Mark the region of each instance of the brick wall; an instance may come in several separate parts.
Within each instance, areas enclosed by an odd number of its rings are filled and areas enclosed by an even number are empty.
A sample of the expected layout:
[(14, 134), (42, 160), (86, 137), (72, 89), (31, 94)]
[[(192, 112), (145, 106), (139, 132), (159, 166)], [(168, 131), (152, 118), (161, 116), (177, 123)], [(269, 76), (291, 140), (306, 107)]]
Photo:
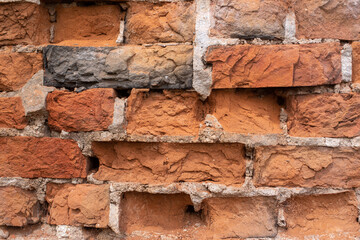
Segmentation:
[(360, 239), (359, 211), (360, 207), (360, 21), (360, 3), (356, 0), (173, 0), (83, 1), (43, 0), (13, 1), (1, 0), (0, 5), (0, 239), (163, 239), (250, 239), (254, 240), (341, 239)]

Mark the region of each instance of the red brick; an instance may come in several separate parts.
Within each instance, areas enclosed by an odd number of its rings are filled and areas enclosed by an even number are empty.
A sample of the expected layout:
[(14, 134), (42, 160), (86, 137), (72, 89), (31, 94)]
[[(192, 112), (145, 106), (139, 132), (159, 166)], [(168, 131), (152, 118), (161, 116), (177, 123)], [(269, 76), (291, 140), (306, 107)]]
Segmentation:
[(358, 110), (360, 106), (360, 95), (355, 93), (353, 94), (334, 94), (326, 93), (324, 94), (315, 94), (291, 96), (287, 99), (288, 125), (289, 134), (293, 136), (304, 137), (354, 137), (360, 135), (360, 115)]
[(298, 146), (268, 146), (264, 147), (256, 147), (254, 170), (254, 184), (257, 186), (273, 186), (296, 187), (336, 187), (345, 188), (360, 187), (360, 182), (358, 178), (360, 172), (360, 164), (358, 160), (360, 156), (360, 151), (356, 148), (352, 148), (344, 147), (338, 148)]
[(26, 127), (27, 123), (25, 115), (25, 111), (20, 97), (2, 97), (4, 98), (0, 98), (0, 128), (10, 128), (23, 129)]
[(285, 203), (284, 214), (287, 226), (284, 236), (289, 238), (294, 237), (301, 239), (319, 239), (323, 240), (330, 239), (354, 239), (360, 236), (360, 227), (357, 221), (358, 213), (357, 202), (355, 194), (352, 192), (343, 193), (330, 195), (306, 196), (297, 196), (293, 197)]
[(42, 69), (42, 55), (39, 53), (26, 53), (4, 52), (0, 52), (0, 91), (12, 91), (17, 90), (27, 83), (35, 73)]
[(109, 207), (110, 203), (109, 196), (109, 185), (101, 185), (81, 184), (77, 185), (67, 184), (53, 184), (47, 184), (46, 195), (46, 200), (49, 204), (49, 216), (48, 220), (50, 224), (83, 226), (101, 228), (106, 228), (109, 220)]
[(150, 92), (139, 90), (133, 90), (128, 100), (128, 106), (126, 115), (127, 121), (127, 133), (135, 135), (160, 135), (183, 136), (195, 136), (198, 132), (200, 123), (205, 117), (204, 107), (203, 104), (195, 92), (176, 91)]
[(254, 92), (248, 91), (224, 90), (213, 90), (209, 98), (210, 114), (214, 115), (222, 126), (225, 132), (231, 133), (252, 134), (272, 134), (281, 133), (279, 116), (280, 114), (280, 107), (277, 103), (277, 99), (275, 95), (271, 94), (258, 94)]
[(27, 3), (24, 2), (20, 3), (4, 3), (0, 4), (0, 17), (1, 21), (0, 38), (0, 45), (31, 44), (37, 45), (38, 44), (44, 44), (48, 42), (50, 37), (50, 20), (48, 12), (46, 8), (41, 5), (36, 4), (32, 3)]
[(59, 43), (60, 41), (62, 45), (83, 45), (84, 40), (85, 46), (88, 41), (90, 46), (111, 46), (116, 45), (116, 40), (119, 33), (121, 14), (120, 7), (116, 5), (89, 6), (81, 7), (74, 6), (70, 7), (65, 7), (58, 5), (56, 9), (57, 19), (54, 38), (54, 42)]
[(64, 91), (55, 91), (47, 95), (47, 110), (49, 113), (48, 123), (51, 128), (58, 131), (64, 130), (68, 132), (81, 131), (94, 131), (105, 130), (112, 124), (114, 108), (114, 103), (116, 95), (113, 89), (91, 89), (79, 93)]
[(0, 140), (0, 177), (19, 177), (34, 178), (38, 177), (61, 178), (67, 178), (86, 177), (86, 160), (83, 156), (76, 142), (72, 140), (65, 140), (61, 139), (44, 137), (45, 138), (25, 137), (2, 137)]
[(146, 184), (157, 184), (177, 182), (183, 181), (188, 182), (211, 182), (225, 184), (229, 185), (234, 184), (238, 185), (243, 183), (245, 172), (244, 145), (240, 144), (189, 144), (155, 143), (107, 142), (95, 142), (93, 145), (93, 151), (100, 161), (100, 166), (99, 170), (94, 176), (96, 179), (123, 182), (136, 182)]
[(355, 42), (353, 43), (352, 44), (352, 50), (353, 48), (352, 57), (352, 81), (356, 83), (360, 83), (360, 42)]
[(252, 197), (236, 198), (226, 197), (224, 198), (212, 198), (204, 200), (204, 213), (208, 228), (209, 234), (215, 239), (233, 239), (253, 237), (253, 238), (262, 237), (275, 237), (277, 233), (276, 221), (277, 217), (276, 199), (269, 197)]
[(309, 86), (332, 84), (336, 84), (341, 82), (341, 66), (340, 45), (337, 43), (325, 43), (321, 44), (289, 45), (250, 45), (222, 46), (210, 47), (206, 55), (206, 61), (213, 64), (212, 78), (213, 80), (213, 88), (247, 88), (280, 87)]
[(195, 4), (191, 1), (189, 2), (159, 3), (137, 2), (129, 2), (129, 8), (127, 12), (125, 38), (128, 43), (135, 44), (166, 42), (192, 42), (193, 40), (195, 28), (195, 19), (194, 15), (195, 9)]
[(296, 33), (297, 38), (332, 38), (346, 40), (360, 40), (360, 20), (359, 16), (360, 10), (360, 6), (357, 1), (341, 0), (333, 1), (311, 0), (313, 1), (305, 0), (296, 0), (293, 7), (295, 11), (297, 28)]
[(15, 187), (0, 187), (0, 225), (14, 226), (19, 227), (29, 224), (35, 223), (39, 221), (40, 214), (40, 210), (38, 202), (35, 193), (30, 191), (25, 190)]

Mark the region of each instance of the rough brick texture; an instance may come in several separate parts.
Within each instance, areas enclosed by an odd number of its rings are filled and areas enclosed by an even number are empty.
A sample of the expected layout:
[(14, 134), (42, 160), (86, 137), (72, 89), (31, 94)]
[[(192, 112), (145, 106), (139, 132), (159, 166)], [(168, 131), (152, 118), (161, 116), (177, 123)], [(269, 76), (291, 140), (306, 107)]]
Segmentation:
[(79, 93), (75, 93), (67, 91), (55, 91), (47, 95), (47, 110), (49, 114), (48, 121), (50, 128), (59, 131), (64, 130), (68, 132), (79, 131), (92, 131), (105, 130), (112, 124), (113, 120), (114, 105), (115, 93), (113, 89), (91, 89)]
[(287, 101), (288, 123), (289, 134), (294, 136), (305, 137), (357, 137), (360, 133), (360, 119), (358, 111), (360, 104), (360, 96), (357, 94), (325, 94), (300, 95), (289, 97)]
[(0, 137), (0, 177), (19, 177), (34, 178), (39, 177), (62, 178), (86, 177), (86, 159), (83, 157), (79, 148), (75, 141), (71, 140), (66, 140), (54, 138), (16, 137)]
[(109, 180), (121, 182), (138, 182), (148, 184), (179, 182), (215, 182), (223, 184), (243, 184), (245, 172), (244, 146), (240, 144), (182, 144), (160, 143), (128, 143), (124, 142), (112, 143), (93, 143), (93, 150), (95, 154), (100, 160), (100, 170), (93, 176), (97, 179), (102, 180)]
[(50, 37), (50, 22), (49, 15), (46, 8), (43, 7), (43, 6), (32, 3), (27, 3), (24, 2), (20, 3), (0, 3), (0, 17), (1, 21), (0, 36), (0, 45), (29, 44), (43, 44), (48, 42)]
[(353, 82), (358, 83), (360, 83), (360, 42), (354, 42), (352, 45), (353, 52), (351, 53), (353, 54), (352, 65)]
[(38, 201), (34, 192), (24, 190), (20, 188), (14, 187), (0, 187), (0, 225), (4, 225), (11, 226), (21, 227), (28, 224), (33, 224), (39, 221), (40, 214), (40, 210), (39, 206)]
[(195, 26), (195, 19), (194, 15), (195, 9), (195, 4), (190, 1), (186, 2), (158, 3), (129, 2), (129, 9), (126, 18), (126, 24), (127, 30), (125, 34), (126, 42), (132, 44), (154, 43), (161, 42), (191, 42), (193, 41)]
[(211, 30), (211, 34), (217, 36), (222, 37), (243, 38), (247, 39), (256, 38), (270, 39), (277, 38), (284, 38), (284, 32), (285, 32), (283, 23), (285, 19), (288, 6), (287, 5), (286, 1), (262, 0), (251, 1), (245, 0), (214, 0), (212, 3), (212, 9), (211, 13), (212, 19)]
[(21, 98), (17, 97), (2, 97), (4, 98), (0, 98), (0, 128), (10, 128), (23, 129), (26, 127), (27, 123), (25, 116), (25, 113), (24, 108), (21, 101)]
[(359, 16), (360, 12), (360, 6), (357, 1), (345, 0), (330, 1), (314, 0), (310, 1), (306, 0), (298, 0), (294, 2), (294, 7), (296, 18), (296, 22), (297, 30), (296, 34), (298, 38), (331, 38), (347, 40), (360, 40), (360, 20)]
[(3, 52), (5, 53), (0, 52), (0, 91), (12, 91), (17, 90), (27, 83), (35, 73), (42, 69), (42, 58), (41, 54), (35, 53), (17, 53)]
[(250, 45), (224, 46), (212, 47), (208, 50), (206, 58), (207, 62), (212, 63), (213, 67), (212, 80), (213, 78), (213, 88), (251, 88), (274, 87), (311, 86), (329, 84), (341, 83), (341, 70), (340, 47), (339, 43), (326, 43), (322, 44), (296, 45), (268, 45), (262, 46)]
[(101, 228), (106, 228), (109, 220), (109, 185), (100, 185), (82, 184), (78, 185), (66, 184), (48, 184), (46, 192), (46, 200), (49, 204), (49, 218), (48, 220), (50, 224), (83, 226)]
[(137, 46), (127, 46), (115, 48), (107, 47), (98, 48), (90, 47), (75, 47), (53, 46), (49, 45), (44, 51), (45, 65), (45, 76), (44, 83), (49, 86), (74, 88), (75, 87), (108, 87), (125, 89), (132, 88), (158, 88), (163, 89), (169, 88), (173, 89), (191, 87), (192, 79), (192, 45), (162, 47), (158, 46), (147, 47)]

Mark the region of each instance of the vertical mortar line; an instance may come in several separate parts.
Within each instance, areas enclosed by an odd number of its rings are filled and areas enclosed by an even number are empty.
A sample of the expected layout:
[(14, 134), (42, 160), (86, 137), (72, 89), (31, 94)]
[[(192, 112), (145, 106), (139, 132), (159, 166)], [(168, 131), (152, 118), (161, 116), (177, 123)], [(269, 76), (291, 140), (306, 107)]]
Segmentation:
[(357, 200), (358, 215), (357, 222), (360, 223), (360, 188), (356, 188), (355, 191), (356, 196)]
[(120, 222), (121, 210), (120, 206), (121, 198), (123, 194), (122, 192), (117, 191), (114, 187), (112, 183), (110, 183), (110, 190), (109, 192), (110, 196), (109, 217), (109, 221), (108, 225), (111, 230), (117, 234), (121, 234), (120, 229)]
[[(119, 45), (123, 44), (125, 41), (125, 35), (124, 37), (125, 31), (125, 26), (127, 14), (128, 6), (126, 3), (119, 3), (120, 11), (121, 11), (120, 14), (121, 18), (123, 16), (123, 19), (120, 19), (119, 32), (118, 36), (116, 40), (116, 43)], [(124, 12), (124, 13), (122, 16), (122, 12)]]
[(347, 44), (344, 44), (342, 49), (341, 52), (341, 68), (342, 78), (342, 82), (348, 83), (352, 81), (352, 48), (350, 44), (346, 43)]
[(245, 181), (244, 185), (248, 185), (253, 186), (253, 181), (252, 183), (253, 178), (254, 168), (253, 168), (255, 156), (255, 149), (254, 145), (250, 144), (249, 144), (245, 146), (245, 156), (246, 164), (245, 177)]
[(292, 9), (287, 13), (286, 18), (284, 24), (285, 37), (284, 42), (289, 43), (298, 41), (297, 40), (295, 36), (296, 36), (296, 17), (294, 12)]
[(286, 110), (282, 107), (281, 106), (280, 113), (280, 117), (279, 115), (280, 121), (280, 127), (282, 130), (284, 135), (287, 136), (288, 136), (288, 132), (287, 123), (288, 116)]

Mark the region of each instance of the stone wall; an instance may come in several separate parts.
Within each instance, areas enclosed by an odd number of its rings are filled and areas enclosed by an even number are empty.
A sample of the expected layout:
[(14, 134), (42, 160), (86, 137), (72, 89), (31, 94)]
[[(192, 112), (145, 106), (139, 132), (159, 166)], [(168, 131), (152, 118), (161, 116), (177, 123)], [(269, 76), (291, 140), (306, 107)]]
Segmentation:
[(0, 0), (0, 239), (200, 239), (294, 240), (299, 239), (360, 239), (359, 211), (360, 207), (360, 31), (360, 3), (355, 0), (131, 0), (90, 1), (52, 0)]

